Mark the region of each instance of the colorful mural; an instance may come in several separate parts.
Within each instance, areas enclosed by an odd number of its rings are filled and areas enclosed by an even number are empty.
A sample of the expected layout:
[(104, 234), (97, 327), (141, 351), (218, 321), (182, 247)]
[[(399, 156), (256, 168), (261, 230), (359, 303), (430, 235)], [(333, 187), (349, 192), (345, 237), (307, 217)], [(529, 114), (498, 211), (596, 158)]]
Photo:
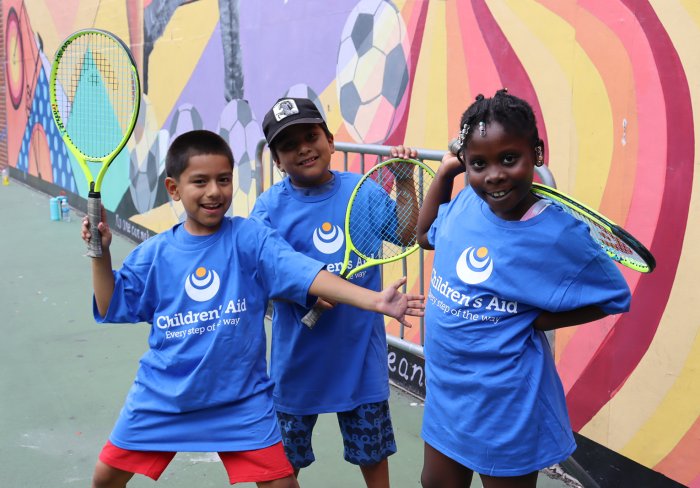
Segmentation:
[[(135, 134), (103, 181), (103, 202), (121, 230), (141, 239), (181, 220), (183, 208), (169, 201), (163, 187), (163, 160), (169, 141), (185, 130), (204, 127), (218, 132), (230, 142), (237, 162), (233, 213), (246, 216), (254, 203), (257, 187), (268, 182), (255, 171), (255, 149), (262, 136), (259, 121), (277, 98), (289, 94), (313, 97), (339, 141), (378, 144), (406, 143), (418, 147), (442, 150), (457, 131), (458, 116), (478, 93), (491, 94), (503, 86), (532, 102), (548, 148), (548, 164), (560, 188), (604, 213), (636, 235), (657, 257), (658, 267), (650, 276), (622, 270), (634, 293), (630, 313), (556, 333), (557, 364), (566, 389), (572, 423), (579, 433), (682, 484), (700, 488), (700, 325), (693, 313), (700, 271), (700, 207), (692, 192), (700, 186), (697, 175), (699, 115), (692, 108), (700, 106), (700, 64), (695, 51), (700, 43), (700, 3), (693, 0), (268, 0), (264, 2), (225, 0), (5, 0), (1, 3), (4, 26), (8, 163), (31, 182), (85, 198), (87, 190), (80, 171), (63, 146), (51, 119), (48, 98), (49, 65), (56, 47), (71, 31), (94, 26), (114, 32), (129, 44), (139, 65), (145, 95)], [(418, 342), (418, 331), (407, 331), (409, 339)]]

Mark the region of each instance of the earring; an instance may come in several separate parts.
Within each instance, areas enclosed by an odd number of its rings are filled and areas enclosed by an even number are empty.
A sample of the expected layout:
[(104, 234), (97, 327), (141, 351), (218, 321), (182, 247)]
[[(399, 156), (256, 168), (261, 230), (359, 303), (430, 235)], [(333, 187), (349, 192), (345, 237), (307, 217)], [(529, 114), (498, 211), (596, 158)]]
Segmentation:
[(542, 146), (539, 145), (535, 147), (536, 158), (536, 162), (535, 165), (539, 167), (541, 167), (544, 163), (544, 159), (543, 150)]

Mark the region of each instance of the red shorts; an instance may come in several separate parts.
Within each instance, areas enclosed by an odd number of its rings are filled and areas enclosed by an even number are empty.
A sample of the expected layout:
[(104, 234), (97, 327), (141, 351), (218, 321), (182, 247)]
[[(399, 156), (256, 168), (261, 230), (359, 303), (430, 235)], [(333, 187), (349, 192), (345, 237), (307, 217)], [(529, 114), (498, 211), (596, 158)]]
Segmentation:
[[(287, 477), (293, 475), (293, 469), (285, 454), (282, 442), (278, 443), (266, 448), (255, 450), (232, 452), (219, 452), (218, 454), (226, 470), (231, 484), (242, 482), (259, 482), (270, 481)], [(159, 478), (177, 452), (141, 451), (127, 450), (114, 446), (108, 439), (99, 456), (100, 461), (114, 468), (133, 473), (145, 475), (155, 480)]]

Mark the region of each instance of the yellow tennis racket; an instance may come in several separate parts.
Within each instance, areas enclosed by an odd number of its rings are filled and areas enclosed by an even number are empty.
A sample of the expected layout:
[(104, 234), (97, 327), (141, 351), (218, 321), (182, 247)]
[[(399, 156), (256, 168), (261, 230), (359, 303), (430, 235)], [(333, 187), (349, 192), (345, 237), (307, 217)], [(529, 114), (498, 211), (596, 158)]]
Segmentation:
[[(52, 65), (50, 81), (50, 96), (53, 118), (66, 145), (81, 167), (89, 187), (87, 205), (91, 236), (88, 246), (88, 256), (98, 257), (102, 256), (101, 238), (97, 227), (101, 217), (101, 185), (106, 172), (114, 159), (124, 147), (134, 129), (140, 105), (140, 84), (135, 62), (127, 46), (116, 36), (108, 32), (96, 29), (86, 29), (71, 34), (59, 47)], [(88, 163), (96, 163), (101, 165), (95, 179)]]
[(602, 215), (567, 195), (543, 184), (532, 183), (532, 192), (539, 197), (543, 198), (556, 205), (566, 212), (587, 225), (591, 236), (612, 259), (629, 268), (644, 273), (652, 272), (656, 265), (655, 259), (649, 250), (628, 232)]
[[(347, 279), (356, 273), (372, 266), (393, 262), (407, 256), (418, 249), (416, 229), (419, 211), (422, 206), (429, 187), (435, 175), (432, 169), (419, 160), (396, 158), (384, 161), (371, 168), (359, 181), (351, 194), (346, 212), (344, 230), (346, 244), (343, 264), (340, 273), (341, 277)], [(302, 323), (312, 329), (324, 311), (321, 307), (313, 307), (302, 319)], [(349, 265), (353, 254), (359, 256), (365, 262), (350, 269)]]

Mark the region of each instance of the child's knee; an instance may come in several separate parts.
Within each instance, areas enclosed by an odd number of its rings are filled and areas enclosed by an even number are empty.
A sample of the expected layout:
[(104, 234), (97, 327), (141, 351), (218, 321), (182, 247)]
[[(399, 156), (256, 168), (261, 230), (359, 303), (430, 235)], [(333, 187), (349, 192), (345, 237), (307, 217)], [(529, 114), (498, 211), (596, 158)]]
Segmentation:
[(424, 488), (440, 488), (441, 484), (441, 480), (439, 476), (436, 476), (436, 473), (431, 470), (424, 467), (421, 473), (421, 486)]
[(114, 468), (101, 461), (98, 461), (95, 467), (92, 480), (92, 488), (120, 488), (125, 487), (127, 482), (133, 477), (133, 473), (128, 472)]

